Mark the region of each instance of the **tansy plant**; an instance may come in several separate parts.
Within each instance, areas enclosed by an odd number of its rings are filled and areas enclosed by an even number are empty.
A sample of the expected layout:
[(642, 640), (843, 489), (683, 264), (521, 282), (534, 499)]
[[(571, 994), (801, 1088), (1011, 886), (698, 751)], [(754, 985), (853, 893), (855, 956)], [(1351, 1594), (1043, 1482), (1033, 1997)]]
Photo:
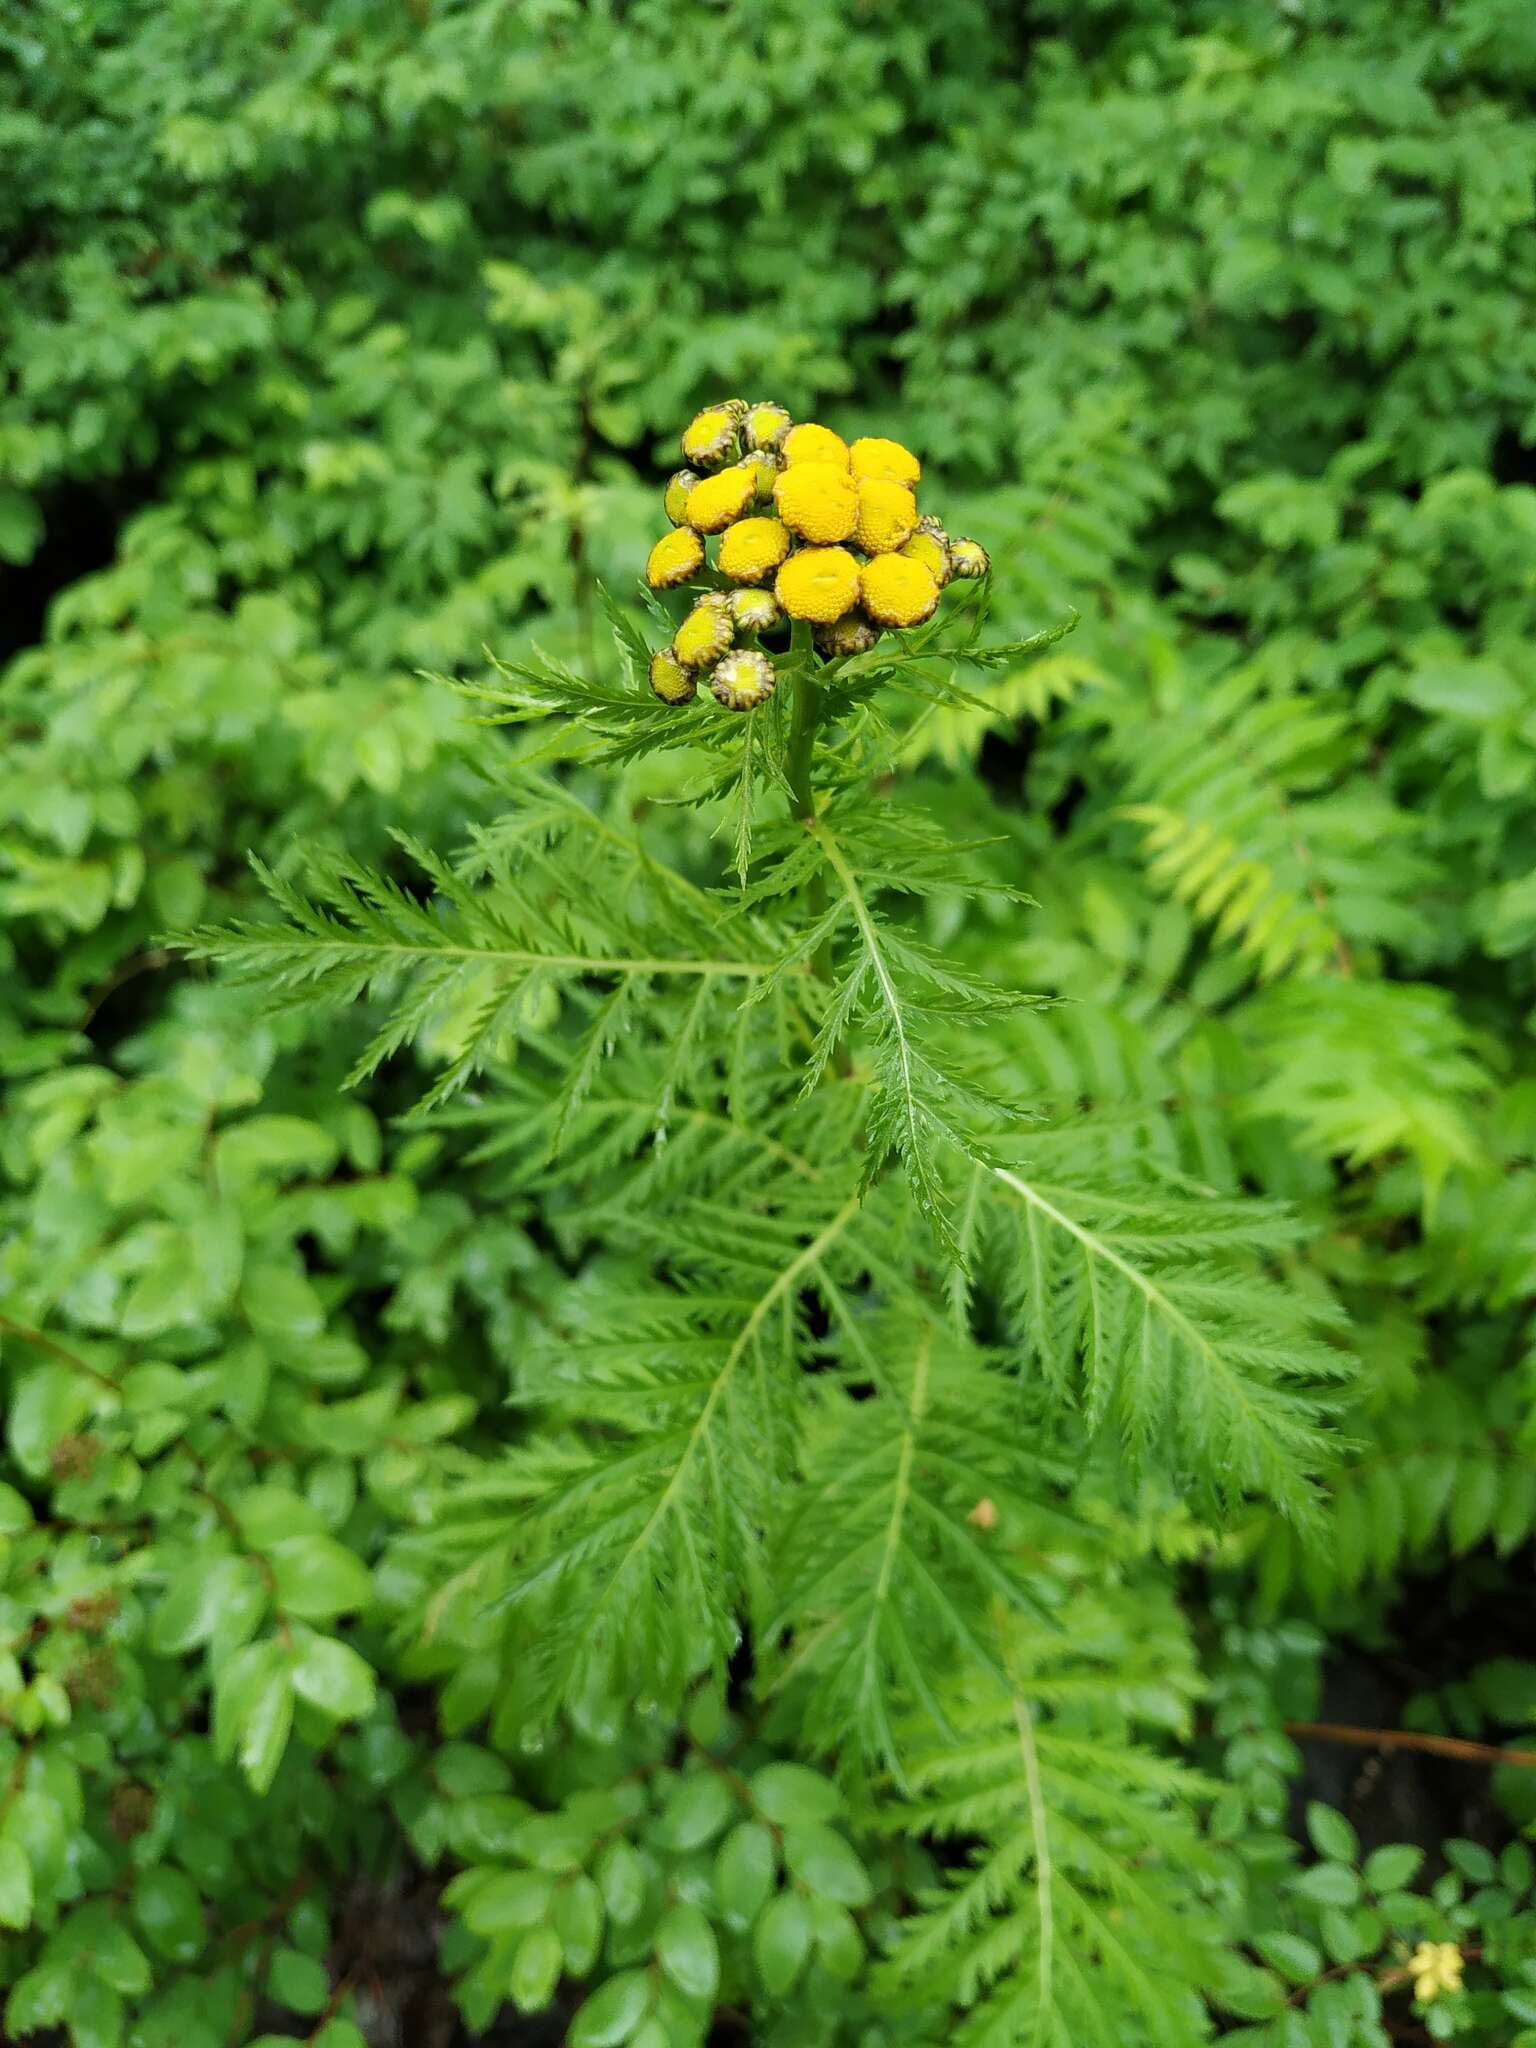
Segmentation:
[[(645, 573), (652, 590), (705, 585), (667, 647), (651, 656), (650, 686), (663, 703), (692, 701), (702, 672), (719, 704), (736, 711), (752, 710), (772, 695), (778, 675), (773, 653), (787, 629), (798, 672), (805, 667), (809, 643), (828, 664), (871, 651), (886, 629), (913, 627), (932, 617), (950, 578), (982, 578), (990, 566), (984, 549), (969, 539), (951, 540), (939, 519), (918, 512), (919, 460), (897, 441), (863, 436), (851, 445), (822, 424), (795, 421), (781, 405), (728, 400), (699, 413), (682, 435), (682, 453), (693, 465), (672, 475), (662, 497), (674, 530), (654, 545)], [(718, 552), (710, 563), (706, 541), (718, 534)]]
[[(503, 1757), (553, 1756), (545, 1821), (499, 1823), (458, 1889), (466, 2008), (482, 2021), (508, 1996), (531, 2008), (595, 1980), (570, 2034), (576, 2044), (702, 2042), (719, 2004), (750, 2004), (764, 2041), (1196, 2042), (1224, 1938), (1220, 1868), (1197, 1826), (1207, 1787), (1162, 1750), (1188, 1723), (1194, 1680), (1184, 1624), (1136, 1564), (1113, 1502), (1139, 1485), (1176, 1490), (1199, 1512), (1309, 1516), (1340, 1353), (1327, 1294), (1276, 1278), (1297, 1230), (1287, 1211), (1183, 1172), (1138, 1121), (1031, 1098), (1016, 1082), (1038, 1005), (1011, 963), (1032, 911), (1013, 840), (955, 837), (908, 792), (901, 767), (929, 720), (977, 712), (1072, 621), (1011, 642), (983, 638), (992, 590), (985, 553), (917, 512), (918, 461), (902, 446), (730, 402), (693, 420), (636, 616), (611, 602), (617, 660), (596, 676), (538, 657), (461, 688), (503, 739), (485, 742), (500, 812), (446, 854), (402, 838), (398, 864), (318, 863), (309, 885), (269, 876), (280, 918), (196, 933), (189, 945), (285, 1002), (367, 1003), (376, 1025), (356, 1078), (415, 1048), (427, 1132), (471, 1131), (510, 1231), (533, 1230), (560, 1271), (515, 1362), (507, 1440), (447, 1453), (448, 1477), (391, 1547), (387, 1574), (411, 1677), (437, 1681), (449, 1733), (481, 1727)], [(831, 1823), (856, 1815), (863, 1861)]]

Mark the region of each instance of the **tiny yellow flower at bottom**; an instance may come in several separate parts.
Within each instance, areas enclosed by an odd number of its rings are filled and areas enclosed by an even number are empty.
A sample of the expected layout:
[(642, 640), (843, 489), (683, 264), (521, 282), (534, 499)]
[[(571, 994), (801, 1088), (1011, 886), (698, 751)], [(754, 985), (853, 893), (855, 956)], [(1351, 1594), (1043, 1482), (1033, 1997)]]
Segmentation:
[(1426, 1941), (1420, 1943), (1408, 1963), (1408, 1969), (1414, 1980), (1414, 1994), (1416, 2001), (1422, 2004), (1430, 2003), (1443, 1992), (1455, 1992), (1461, 1988), (1464, 1965), (1464, 1959), (1458, 1945), (1448, 1942), (1435, 1943)]

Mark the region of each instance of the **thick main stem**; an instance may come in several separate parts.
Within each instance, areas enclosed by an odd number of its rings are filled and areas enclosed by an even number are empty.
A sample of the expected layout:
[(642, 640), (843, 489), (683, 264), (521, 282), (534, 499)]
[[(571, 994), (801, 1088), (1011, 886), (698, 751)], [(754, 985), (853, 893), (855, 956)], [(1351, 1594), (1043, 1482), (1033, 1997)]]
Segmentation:
[(792, 628), (791, 652), (794, 694), (785, 768), (794, 803), (794, 814), (803, 824), (813, 822), (816, 811), (811, 769), (815, 737), (820, 718), (821, 691), (812, 667), (814, 657), (809, 624), (797, 621)]
[[(791, 655), (794, 698), (784, 769), (791, 789), (794, 816), (808, 828), (815, 824), (816, 806), (812, 775), (814, 745), (821, 714), (821, 686), (814, 667), (815, 657), (810, 625), (799, 621), (792, 626)], [(826, 910), (827, 896), (824, 878), (818, 873), (811, 878), (806, 897), (813, 917), (819, 918)], [(821, 980), (832, 980), (830, 942), (824, 941), (812, 958), (812, 970)]]

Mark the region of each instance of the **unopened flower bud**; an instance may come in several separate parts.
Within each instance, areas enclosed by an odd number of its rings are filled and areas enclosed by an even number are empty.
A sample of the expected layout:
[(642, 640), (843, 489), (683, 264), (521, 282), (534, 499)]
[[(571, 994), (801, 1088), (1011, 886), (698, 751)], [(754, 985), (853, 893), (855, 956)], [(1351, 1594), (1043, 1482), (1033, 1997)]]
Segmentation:
[(771, 451), (751, 451), (738, 466), (753, 477), (756, 495), (760, 502), (771, 502), (775, 486), (782, 467), (779, 458)]
[(721, 594), (711, 593), (698, 601), (679, 627), (672, 642), (672, 653), (684, 668), (697, 668), (713, 664), (731, 645), (734, 629), (728, 598)]
[(744, 437), (749, 448), (756, 450), (778, 450), (793, 425), (792, 417), (784, 407), (773, 402), (760, 402), (749, 407), (743, 425)]
[(967, 538), (958, 538), (951, 541), (950, 546), (952, 573), (956, 578), (975, 579), (983, 576), (990, 570), (990, 559), (988, 553), (979, 543)]
[(649, 680), (652, 691), (661, 701), (669, 705), (680, 705), (691, 701), (696, 695), (696, 680), (670, 650), (662, 650), (652, 655), (649, 666)]
[(694, 417), (681, 437), (681, 449), (687, 463), (708, 470), (718, 469), (735, 451), (738, 419), (725, 403), (706, 408)]
[(663, 500), (665, 515), (675, 527), (686, 523), (686, 504), (689, 491), (701, 480), (696, 472), (685, 468), (673, 473), (664, 488)]
[(768, 590), (757, 588), (741, 588), (730, 593), (730, 605), (733, 618), (739, 630), (761, 633), (774, 630), (784, 624), (784, 615), (777, 601)]
[(738, 711), (751, 710), (771, 696), (775, 685), (774, 669), (767, 657), (758, 652), (736, 651), (726, 656), (715, 668), (710, 678), (710, 687), (717, 700), (727, 708)]
[(947, 539), (935, 536), (930, 530), (921, 529), (897, 551), (904, 557), (919, 562), (931, 573), (941, 590), (947, 583), (952, 573)]
[(867, 652), (876, 645), (880, 636), (879, 630), (862, 611), (854, 610), (834, 622), (816, 626), (813, 637), (817, 650), (827, 659), (857, 655)]

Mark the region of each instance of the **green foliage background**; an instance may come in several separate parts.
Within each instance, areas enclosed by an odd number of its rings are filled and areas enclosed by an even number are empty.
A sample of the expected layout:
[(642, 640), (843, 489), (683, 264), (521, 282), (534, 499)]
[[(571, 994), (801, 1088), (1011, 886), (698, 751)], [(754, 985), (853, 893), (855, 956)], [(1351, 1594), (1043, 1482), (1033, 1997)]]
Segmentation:
[[(1324, 1807), (1290, 1840), (1287, 1797), (1329, 1642), (1390, 1651), (1410, 1609), (1503, 1601), (1508, 1633), (1452, 1652), (1406, 1709), (1421, 1727), (1501, 1742), (1536, 1722), (1520, 1595), (1536, 1524), (1536, 1101), (1530, 1042), (1536, 926), (1536, 329), (1536, 17), (1524, 0), (996, 0), (607, 0), (79, 0), (2, 22), (0, 614), (0, 1348), (8, 1416), (0, 1524), (0, 1926), (7, 2034), (62, 2027), (76, 2048), (392, 2038), (344, 1930), (349, 1899), (393, 1896), (418, 1865), (449, 1884), (439, 1967), (477, 2028), (547, 2008), (578, 2044), (741, 2038), (775, 2042), (1263, 2042), (1536, 2041), (1529, 1776), (1502, 1770), (1472, 1840), (1374, 1847)], [(1015, 635), (1082, 613), (1070, 639), (973, 684), (996, 706), (900, 712), (897, 745), (923, 807), (960, 836), (998, 835), (962, 878), (915, 841), (904, 929), (1006, 987), (1066, 998), (994, 1031), (1009, 1090), (1043, 1119), (1030, 1188), (1071, 1187), (1072, 1249), (1013, 1305), (1072, 1381), (1021, 1470), (990, 1459), (1026, 1426), (965, 1351), (920, 1368), (942, 1392), (929, 1477), (946, 1514), (996, 1496), (1009, 1572), (974, 1565), (976, 1612), (1038, 1566), (1040, 1612), (987, 1671), (945, 1637), (948, 1727), (867, 1728), (851, 1669), (790, 1654), (841, 1551), (914, 1459), (915, 1382), (862, 1422), (869, 1494), (846, 1484), (847, 1419), (818, 1409), (795, 1456), (804, 1515), (775, 1535), (778, 1582), (803, 1590), (720, 1687), (587, 1685), (552, 1720), (538, 1656), (454, 1592), (478, 1527), (525, 1504), (531, 1406), (561, 1400), (550, 1345), (645, 1275), (591, 1125), (584, 1191), (545, 1176), (530, 1138), (553, 1093), (537, 1039), (426, 1123), (401, 1121), (475, 1033), (476, 989), (350, 1092), (378, 1015), (291, 1012), (170, 952), (164, 933), (265, 915), (249, 853), (292, 883), (341, 854), (408, 876), (390, 831), (505, 868), (523, 816), (559, 878), (604, 876), (561, 804), (651, 845), (702, 883), (730, 866), (665, 757), (520, 781), (535, 740), (478, 726), (421, 671), (486, 677), (486, 651), (617, 673), (596, 586), (631, 589), (680, 423), (727, 391), (912, 445), (952, 522), (992, 549), (997, 617)], [(1127, 1305), (1075, 1337), (1105, 1246), (1129, 1299), (1213, 1314), (1253, 1368), (1311, 1323), (1345, 1377), (1317, 1449), (1216, 1410), (1179, 1446), (1180, 1381), (1137, 1382)], [(1402, 1955), (1421, 1936), (1477, 1949), (1467, 1992), (1412, 2015)], [(1021, 1198), (991, 1254), (1023, 1272), (1043, 1209)], [(672, 1179), (741, 1172), (677, 1126)], [(741, 1275), (700, 1222), (699, 1281), (724, 1295)], [(889, 1220), (878, 1195), (840, 1284), (857, 1286)], [(1236, 1502), (1187, 1488), (1190, 1466), (1230, 1456)]]

